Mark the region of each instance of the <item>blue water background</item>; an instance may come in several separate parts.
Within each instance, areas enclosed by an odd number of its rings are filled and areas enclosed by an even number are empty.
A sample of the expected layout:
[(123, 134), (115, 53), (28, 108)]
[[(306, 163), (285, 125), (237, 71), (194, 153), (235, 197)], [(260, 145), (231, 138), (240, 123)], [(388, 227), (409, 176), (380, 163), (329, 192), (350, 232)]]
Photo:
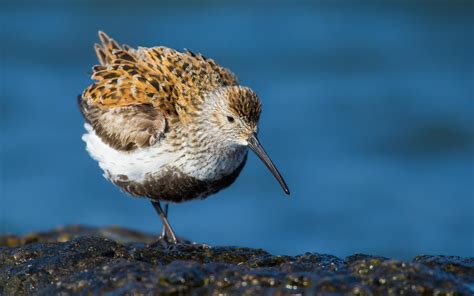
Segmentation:
[(162, 226), (148, 202), (127, 197), (103, 178), (97, 164), (86, 154), (82, 140), (83, 121), (76, 105), (76, 97), (91, 82), (88, 74), (96, 60), (93, 49), (100, 28), (120, 42), (136, 46), (164, 45), (177, 49), (187, 48), (213, 58), (236, 73), (241, 83), (254, 89), (264, 101), (259, 133), (262, 142), (289, 184), (292, 194), (288, 199), (261, 162), (252, 154), (240, 177), (232, 187), (206, 200), (181, 204), (170, 209), (171, 222), (179, 235), (213, 245), (228, 244), (264, 248), (275, 254), (295, 254), (312, 251), (343, 256), (359, 252), (407, 259), (418, 254), (474, 255), (474, 69), (474, 10), (472, 1), (326, 2), (306, 3), (294, 2), (253, 5), (247, 2), (204, 2), (200, 4), (170, 2), (104, 1), (100, 3), (75, 1), (36, 2), (11, 1), (1, 3), (1, 81), (0, 122), (1, 132), (0, 233), (25, 233), (68, 224), (117, 225), (158, 233)]

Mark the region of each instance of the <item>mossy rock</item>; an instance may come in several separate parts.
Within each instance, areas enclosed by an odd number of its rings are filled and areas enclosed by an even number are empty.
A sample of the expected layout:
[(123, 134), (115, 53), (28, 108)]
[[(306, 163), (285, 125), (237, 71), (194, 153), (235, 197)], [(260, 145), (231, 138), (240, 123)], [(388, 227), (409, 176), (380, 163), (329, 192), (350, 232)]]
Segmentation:
[(153, 244), (155, 236), (116, 227), (98, 228), (71, 226), (47, 232), (31, 234), (22, 237), (12, 236), (0, 236), (0, 295), (21, 295), (32, 294), (45, 295), (94, 294), (133, 295), (137, 294), (156, 295), (215, 295), (219, 294), (236, 295), (293, 295), (298, 294), (321, 295), (474, 295), (474, 258), (463, 258), (452, 256), (419, 256), (410, 261), (400, 261), (374, 256), (358, 254), (342, 259), (331, 255), (308, 253), (298, 256), (274, 256), (261, 249), (230, 247), (215, 247), (187, 244), (169, 245)]

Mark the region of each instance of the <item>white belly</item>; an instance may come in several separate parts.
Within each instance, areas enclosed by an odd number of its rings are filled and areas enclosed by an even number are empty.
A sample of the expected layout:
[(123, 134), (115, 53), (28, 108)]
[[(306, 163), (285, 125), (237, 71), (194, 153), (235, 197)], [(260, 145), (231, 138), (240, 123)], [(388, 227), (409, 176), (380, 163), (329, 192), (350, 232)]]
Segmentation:
[(245, 156), (246, 151), (246, 147), (237, 147), (225, 149), (220, 153), (216, 153), (200, 154), (198, 158), (194, 157), (192, 153), (183, 149), (177, 150), (173, 149), (166, 141), (161, 141), (150, 147), (134, 150), (129, 152), (116, 150), (101, 140), (96, 134), (89, 124), (84, 124), (87, 131), (82, 137), (86, 144), (86, 148), (92, 158), (98, 162), (100, 167), (104, 172), (104, 177), (110, 180), (114, 180), (118, 175), (125, 175), (130, 181), (141, 182), (148, 176), (158, 174), (166, 168), (171, 166), (177, 168), (185, 174), (196, 178), (200, 180), (216, 180), (233, 172), (242, 162)]

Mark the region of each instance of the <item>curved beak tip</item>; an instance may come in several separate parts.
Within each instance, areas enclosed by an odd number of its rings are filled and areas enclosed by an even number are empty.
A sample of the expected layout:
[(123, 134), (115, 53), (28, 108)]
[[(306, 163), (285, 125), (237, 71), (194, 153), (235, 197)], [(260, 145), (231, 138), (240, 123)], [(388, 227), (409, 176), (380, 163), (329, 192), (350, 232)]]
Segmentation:
[(290, 195), (290, 191), (283, 178), (261, 145), (258, 140), (256, 136), (257, 135), (253, 135), (248, 139), (248, 144), (249, 148), (253, 150), (257, 156), (261, 159), (277, 180), (280, 184), (282, 188), (287, 195)]

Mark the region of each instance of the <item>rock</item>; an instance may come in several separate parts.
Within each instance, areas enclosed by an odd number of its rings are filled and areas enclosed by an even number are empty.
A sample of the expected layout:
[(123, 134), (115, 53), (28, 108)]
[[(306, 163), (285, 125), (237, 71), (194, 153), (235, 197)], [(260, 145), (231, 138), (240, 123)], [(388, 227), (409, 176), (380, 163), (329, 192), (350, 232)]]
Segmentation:
[(148, 294), (171, 295), (184, 294), (207, 295), (213, 294), (250, 295), (289, 295), (302, 294), (335, 295), (339, 294), (360, 295), (474, 295), (474, 258), (463, 258), (452, 256), (419, 256), (408, 262), (393, 260), (382, 257), (358, 254), (342, 259), (331, 255), (308, 253), (298, 256), (274, 256), (261, 249), (230, 247), (210, 247), (201, 245), (179, 244), (171, 247), (152, 243), (155, 236), (115, 227), (101, 228), (90, 228), (79, 226), (72, 226), (47, 232), (31, 234), (23, 237), (11, 236), (0, 237), (0, 295), (12, 295), (35, 294), (44, 295), (67, 294)]

